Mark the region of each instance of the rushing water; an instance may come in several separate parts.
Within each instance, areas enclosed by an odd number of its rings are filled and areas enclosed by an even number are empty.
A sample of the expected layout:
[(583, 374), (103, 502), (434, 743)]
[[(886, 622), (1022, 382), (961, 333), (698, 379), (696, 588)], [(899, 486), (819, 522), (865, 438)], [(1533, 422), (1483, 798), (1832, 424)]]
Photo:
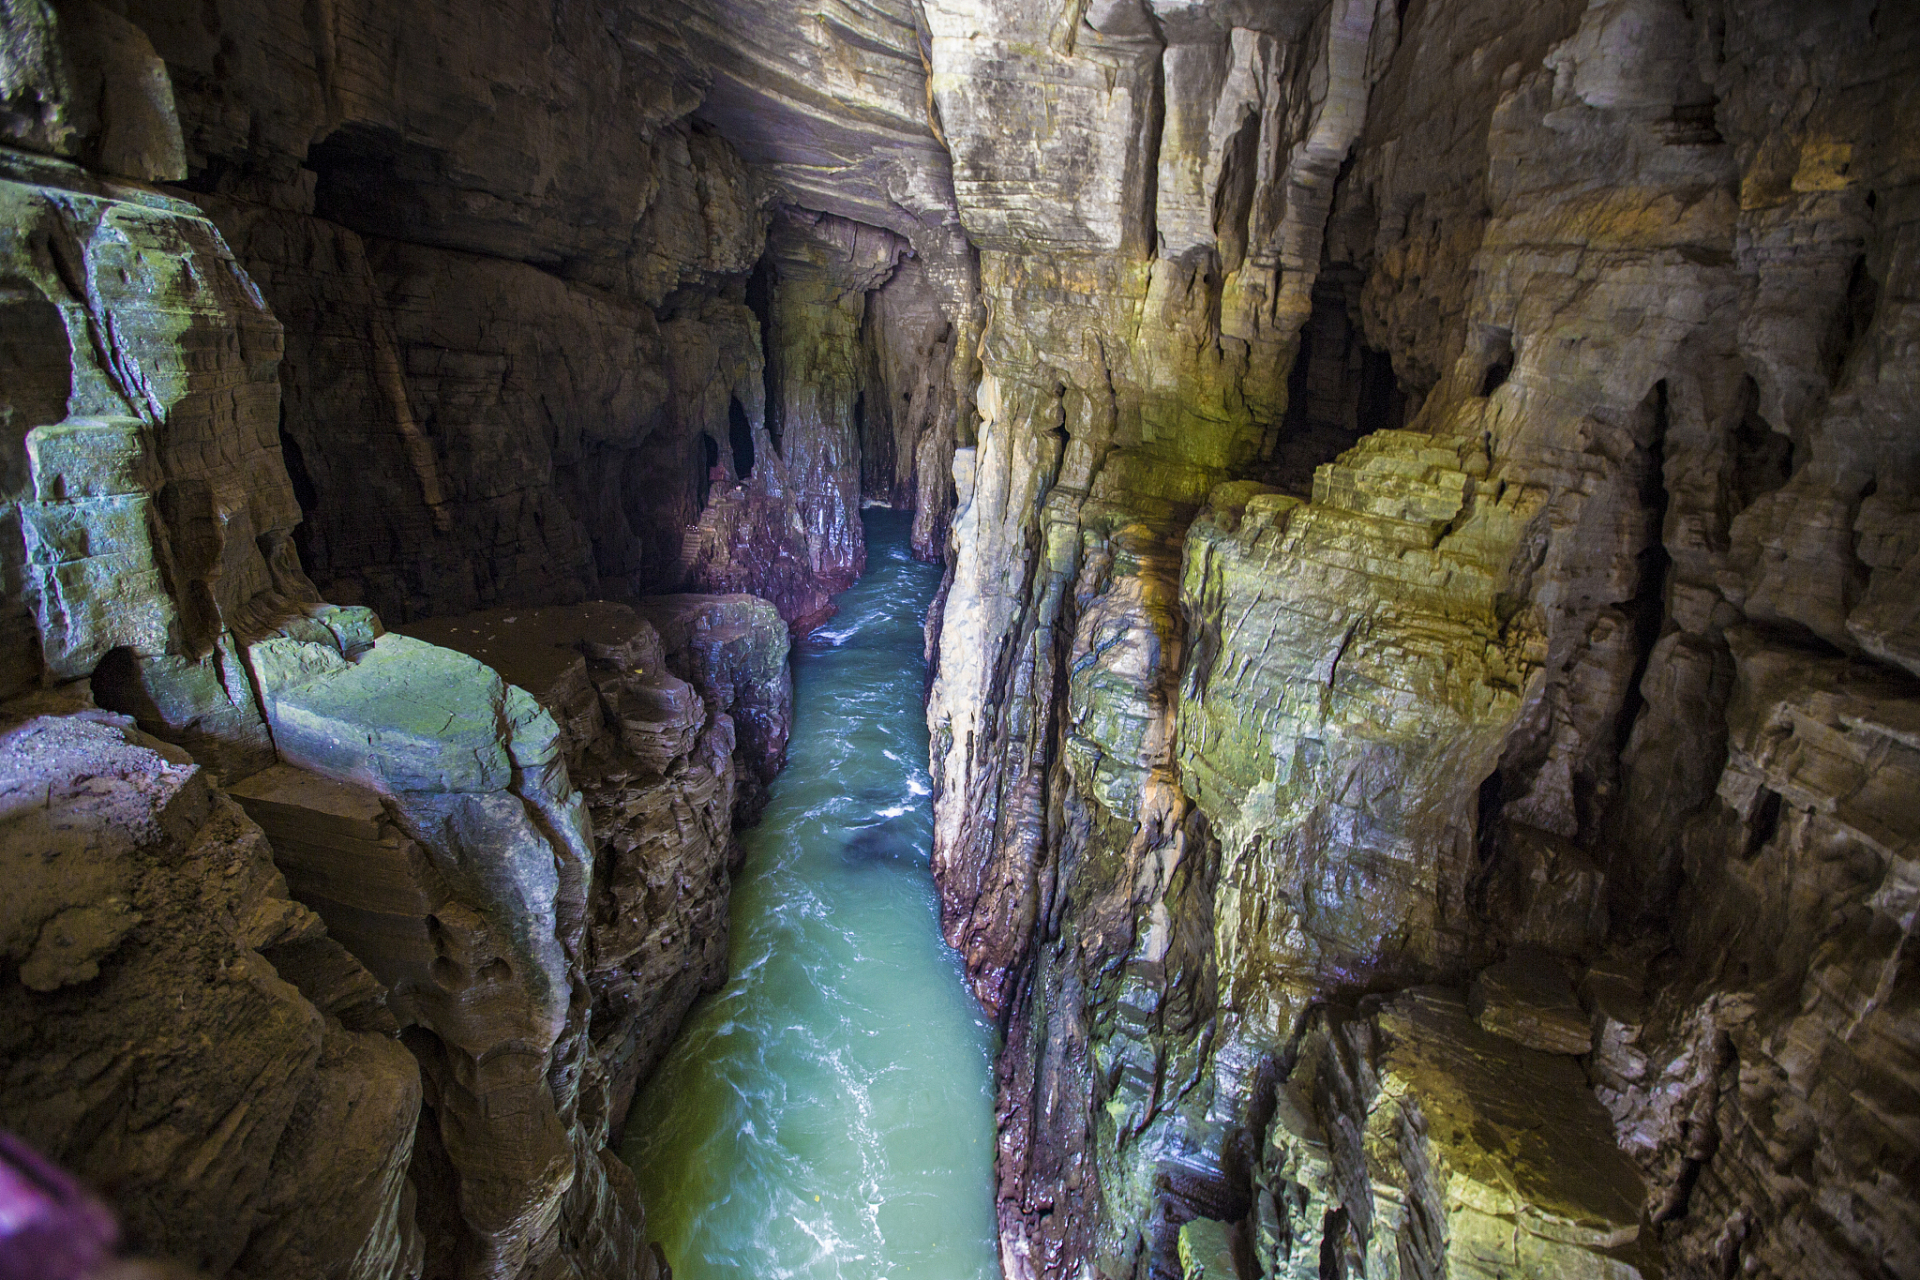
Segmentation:
[(804, 1277), (808, 1280), (992, 1280), (999, 1275), (992, 1228), (990, 1030), (963, 987), (958, 962), (940, 940), (928, 859), (931, 825), (920, 627), (940, 573), (910, 558), (906, 514), (867, 511), (868, 572), (839, 602), (840, 613), (794, 653), (795, 721), (788, 760), (759, 826), (743, 834), (746, 866), (733, 887), (729, 983), (701, 1004), (634, 1108), (624, 1154), (640, 1178), (650, 1236), (662, 1243), (677, 1280)]

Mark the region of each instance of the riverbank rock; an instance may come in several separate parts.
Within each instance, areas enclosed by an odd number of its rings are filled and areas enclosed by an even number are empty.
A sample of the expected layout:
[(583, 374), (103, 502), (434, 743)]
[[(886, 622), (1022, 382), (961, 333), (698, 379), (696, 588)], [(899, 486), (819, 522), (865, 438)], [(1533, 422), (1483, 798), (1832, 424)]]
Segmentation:
[[(642, 1216), (632, 1194), (595, 1194), (582, 1188), (605, 1180), (605, 1077), (588, 1070), (587, 928), (593, 859), (585, 802), (568, 780), (562, 731), (532, 696), (465, 654), (367, 624), (362, 631), (296, 626), (250, 645), (246, 655), (283, 763), (373, 794), (406, 839), (360, 839), (340, 850), (373, 856), (364, 874), (396, 881), (380, 894), (408, 938), (386, 979), (418, 1029), (407, 1033), (428, 1085), (430, 1141), (423, 1137), (414, 1167), (422, 1222), (460, 1267), (517, 1274), (552, 1264), (582, 1246), (635, 1254)], [(565, 1210), (576, 1203), (610, 1216), (572, 1222)]]
[(0, 1123), (114, 1198), (130, 1245), (221, 1276), (328, 1276), (381, 1280), (417, 1272), (423, 1255), (407, 1173), (422, 1098), (419, 1072), (384, 1009), (386, 992), (310, 911), (291, 898), (262, 831), (179, 749), (144, 736), (122, 715), (87, 711), (11, 723), (0, 735), (0, 846), (14, 886), (2, 926), (7, 973), (0, 981)]
[(1296, 1065), (1283, 1083), (1256, 1178), (1257, 1250), (1264, 1275), (1322, 1274), (1323, 1260), (1335, 1259), (1352, 1274), (1400, 1273), (1481, 1276), (1540, 1275), (1628, 1280), (1645, 1273), (1637, 1250), (1647, 1186), (1633, 1162), (1615, 1145), (1609, 1120), (1571, 1059), (1531, 1050), (1477, 1027), (1458, 993), (1423, 987), (1354, 1014), (1331, 1012), (1310, 1024)]
[(764, 790), (785, 764), (792, 719), (792, 683), (788, 660), (790, 645), (777, 624), (783, 616), (762, 598), (743, 594), (719, 595), (686, 594), (638, 598), (632, 602), (635, 611), (657, 629), (669, 668), (696, 687), (712, 712), (728, 714), (736, 728), (742, 777), (735, 818), (743, 826), (755, 821), (764, 803)]
[(605, 602), (467, 614), (410, 625), (407, 632), (479, 659), (541, 704), (559, 725), (568, 774), (586, 799), (595, 854), (588, 931), (587, 977), (595, 1000), (591, 1039), (608, 1088), (609, 1126), (618, 1134), (637, 1085), (650, 1073), (696, 997), (725, 979), (730, 871), (735, 864), (734, 824), (750, 820), (755, 798), (783, 763), (792, 714), (786, 624), (771, 604), (754, 597), (666, 597), (625, 604)]

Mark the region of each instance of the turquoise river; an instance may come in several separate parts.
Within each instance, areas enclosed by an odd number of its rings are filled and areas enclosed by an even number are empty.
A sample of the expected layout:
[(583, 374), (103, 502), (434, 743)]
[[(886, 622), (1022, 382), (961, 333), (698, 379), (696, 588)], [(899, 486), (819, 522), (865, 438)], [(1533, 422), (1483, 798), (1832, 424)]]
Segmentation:
[(786, 771), (775, 781), (762, 823), (741, 835), (747, 861), (732, 893), (729, 982), (696, 1007), (684, 1032), (634, 1105), (624, 1153), (641, 1182), (649, 1236), (663, 1245), (677, 1280), (993, 1280), (991, 1031), (963, 986), (958, 962), (940, 939), (929, 862), (931, 815), (921, 625), (940, 571), (910, 558), (905, 513), (867, 511), (868, 573), (838, 600), (839, 613), (794, 652), (795, 720)]

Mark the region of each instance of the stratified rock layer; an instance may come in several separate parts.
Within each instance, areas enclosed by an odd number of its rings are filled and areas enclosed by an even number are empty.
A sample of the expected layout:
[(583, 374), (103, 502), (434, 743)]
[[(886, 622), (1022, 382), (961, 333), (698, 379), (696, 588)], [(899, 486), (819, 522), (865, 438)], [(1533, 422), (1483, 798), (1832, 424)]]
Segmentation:
[[(936, 857), (947, 933), (1008, 1035), (999, 1068), (1002, 1259), (1010, 1276), (1200, 1272), (1253, 1265), (1259, 1138), (1325, 1002), (1439, 981), (1473, 987), (1475, 1012), (1422, 1033), (1464, 1051), (1488, 1035), (1582, 1056), (1647, 1189), (1631, 1218), (1646, 1252), (1578, 1262), (1483, 1254), (1484, 1223), (1448, 1239), (1436, 1216), (1404, 1257), (1367, 1187), (1324, 1172), (1300, 1181), (1349, 1227), (1353, 1268), (1546, 1274), (1663, 1266), (1691, 1274), (1910, 1274), (1920, 1251), (1911, 1191), (1891, 1191), (1920, 1156), (1905, 1100), (1915, 1067), (1900, 960), (1912, 929), (1903, 868), (1920, 839), (1892, 723), (1917, 705), (1894, 599), (1919, 547), (1905, 533), (1915, 459), (1910, 368), (1914, 157), (1907, 147), (1920, 36), (1910, 18), (1758, 3), (1373, 4), (1089, 6), (1062, 14), (1000, 0), (928, 0), (930, 82), (987, 305), (978, 439), (957, 454), (952, 580), (935, 636)], [(1306, 1125), (1331, 1133), (1354, 1103), (1304, 1100)], [(1336, 1257), (1310, 1248), (1285, 1264), (1312, 1274)], [(1555, 983), (1516, 981), (1541, 948)]]
[(1353, 1275), (1632, 1277), (1647, 1255), (1638, 1242), (1646, 1190), (1641, 1173), (1615, 1144), (1610, 1124), (1574, 1060), (1531, 1051), (1473, 1027), (1457, 992), (1418, 987), (1377, 1008), (1318, 1012), (1305, 1028), (1295, 1066), (1278, 1092), (1257, 1164), (1251, 1245), (1264, 1275), (1317, 1277), (1328, 1262)]
[(413, 1058), (394, 1038), (384, 990), (311, 912), (291, 898), (265, 837), (182, 750), (144, 736), (121, 716), (87, 711), (15, 722), (0, 737), (0, 841), (11, 885), (0, 941), (10, 973), (0, 989), (5, 1072), (0, 1078), (0, 1122), (76, 1173), (111, 1189), (134, 1246), (220, 1275), (376, 1279), (417, 1274), (423, 1254), (407, 1172), (422, 1091)]
[[(326, 599), (370, 605), (395, 622), (498, 606), (562, 603), (693, 585), (763, 594), (804, 630), (859, 568), (856, 379), (914, 382), (933, 415), (875, 414), (888, 432), (903, 418), (904, 483), (930, 495), (922, 554), (940, 554), (954, 413), (971, 355), (926, 335), (928, 312), (941, 313), (940, 334), (968, 316), (971, 264), (952, 209), (944, 155), (924, 120), (925, 72), (905, 8), (823, 28), (830, 49), (798, 38), (784, 18), (758, 23), (751, 6), (508, 3), (476, 16), (353, 2), (309, 13), (292, 0), (225, 0), (190, 13), (165, 4), (130, 6), (173, 78), (190, 184), (288, 329), (282, 433), (305, 514), (299, 551)], [(756, 319), (748, 280), (764, 257), (776, 192), (891, 250), (878, 273), (864, 260), (829, 293), (784, 290)], [(842, 70), (864, 111), (828, 142), (818, 104), (788, 93), (761, 99), (756, 118), (740, 115), (739, 98), (826, 68)], [(867, 344), (895, 353), (886, 373), (861, 361), (863, 304), (913, 237), (924, 251), (905, 307), (875, 311)], [(764, 360), (807, 353), (836, 327), (819, 369), (800, 359), (787, 383), (765, 377)], [(746, 511), (708, 509), (740, 481), (751, 487)], [(810, 374), (838, 381), (813, 413)], [(767, 392), (794, 402), (787, 431)], [(741, 62), (748, 31), (766, 43)], [(823, 144), (845, 159), (824, 166)]]
[[(315, 909), (288, 938), (257, 936), (323, 1009), (353, 1020), (367, 1001), (380, 1002), (385, 1051), (320, 1037), (321, 1015), (299, 1004), (335, 1091), (406, 1095), (402, 1119), (369, 1124), (371, 1150), (314, 1142), (299, 1125), (334, 1124), (344, 1103), (275, 1096), (257, 1124), (228, 1106), (221, 1157), (148, 1170), (133, 1135), (148, 1122), (114, 1111), (75, 1130), (100, 1150), (66, 1149), (59, 1126), (30, 1133), (123, 1195), (136, 1244), (222, 1269), (243, 1264), (242, 1247), (292, 1274), (650, 1275), (655, 1271), (631, 1177), (606, 1146), (638, 1065), (631, 1050), (593, 1053), (590, 917), (595, 861), (586, 803), (567, 775), (569, 741), (534, 697), (467, 655), (386, 631), (369, 609), (318, 604), (290, 538), (301, 512), (276, 433), (281, 329), (211, 223), (195, 206), (46, 159), (6, 151), (0, 197), (15, 205), (4, 260), (13, 276), (5, 385), (14, 436), (5, 497), (10, 635), (4, 693), (87, 678), (97, 698), (194, 752), (274, 828), (294, 893)], [(25, 938), (15, 979), (24, 992), (89, 982), (132, 918), (112, 901), (74, 901), (45, 949)], [(68, 1115), (84, 1104), (55, 1045), (23, 1042), (8, 1106)], [(153, 1042), (225, 1043), (256, 1014), (161, 1000), (149, 1009)], [(733, 807), (730, 726), (721, 714), (695, 754), (728, 783), (705, 806), (723, 867)], [(777, 768), (786, 702), (761, 695), (757, 779)], [(680, 983), (642, 1013), (646, 1040), (657, 1047), (692, 994)], [(683, 932), (655, 962), (682, 968), (712, 947)], [(32, 1034), (33, 1019), (18, 1008), (4, 1022), (10, 1035)], [(784, 638), (778, 626), (764, 649), (783, 675)], [(339, 1206), (310, 1213), (307, 1192), (338, 1194)], [(634, 1039), (632, 1024), (608, 1021), (608, 1045)], [(275, 1068), (298, 1083), (298, 1055)], [(213, 874), (195, 864), (182, 888)]]
[(637, 1084), (651, 1072), (696, 997), (726, 977), (729, 873), (735, 868), (734, 823), (756, 817), (763, 789), (784, 763), (791, 708), (786, 625), (770, 603), (751, 596), (666, 596), (627, 605), (607, 602), (462, 615), (414, 625), (409, 632), (480, 660), (534, 697), (558, 723), (568, 772), (586, 800), (594, 857), (589, 916), (587, 978), (593, 994), (592, 1052), (606, 1078), (610, 1131), (619, 1133)]

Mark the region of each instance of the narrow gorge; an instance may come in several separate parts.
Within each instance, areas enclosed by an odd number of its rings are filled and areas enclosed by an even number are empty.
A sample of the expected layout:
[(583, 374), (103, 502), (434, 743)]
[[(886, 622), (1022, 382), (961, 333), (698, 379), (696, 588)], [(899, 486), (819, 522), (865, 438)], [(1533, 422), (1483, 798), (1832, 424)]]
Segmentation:
[(1877, 0), (0, 0), (0, 1054), (0, 1280), (695, 1280), (733, 1274), (907, 1280), (1920, 1277), (1920, 785), (1920, 8)]

